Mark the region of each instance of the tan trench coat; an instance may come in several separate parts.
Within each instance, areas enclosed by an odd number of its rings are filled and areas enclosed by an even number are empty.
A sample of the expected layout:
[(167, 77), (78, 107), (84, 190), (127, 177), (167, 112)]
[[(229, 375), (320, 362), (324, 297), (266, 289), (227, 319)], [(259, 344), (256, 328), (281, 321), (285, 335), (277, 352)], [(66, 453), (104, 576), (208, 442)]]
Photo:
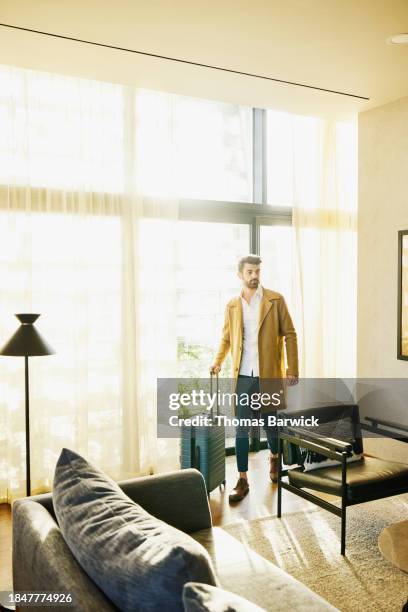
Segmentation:
[[(263, 288), (263, 294), (260, 307), (258, 334), (259, 368), (261, 392), (270, 392), (275, 386), (271, 379), (282, 381), (286, 375), (299, 376), (298, 359), (297, 336), (283, 296), (275, 291)], [(232, 355), (234, 385), (235, 389), (241, 361), (243, 341), (243, 318), (241, 296), (237, 296), (228, 302), (226, 306), (222, 338), (213, 364), (220, 366), (230, 350)], [(285, 355), (283, 339), (285, 340), (287, 367), (285, 372)]]

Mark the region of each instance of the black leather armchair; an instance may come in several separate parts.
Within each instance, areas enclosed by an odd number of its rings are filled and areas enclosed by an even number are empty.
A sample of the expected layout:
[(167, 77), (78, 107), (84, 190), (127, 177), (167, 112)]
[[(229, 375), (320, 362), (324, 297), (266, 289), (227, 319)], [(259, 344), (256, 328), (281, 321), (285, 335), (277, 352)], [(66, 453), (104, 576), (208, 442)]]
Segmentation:
[[(319, 419), (319, 427), (312, 430), (296, 427), (284, 427), (279, 434), (278, 489), (278, 505), (277, 516), (281, 517), (283, 488), (333, 513), (341, 518), (341, 554), (345, 555), (346, 529), (346, 510), (349, 506), (408, 492), (408, 464), (388, 461), (373, 457), (363, 455), (362, 430), (366, 430), (381, 436), (408, 442), (408, 426), (366, 416), (367, 423), (360, 423), (358, 405), (340, 405), (314, 408), (294, 413), (286, 413), (284, 417), (313, 416)], [(325, 466), (306, 472), (302, 464), (286, 469), (282, 469), (282, 457), (285, 443), (294, 445), (305, 452), (313, 453), (336, 461), (338, 465)], [(341, 499), (341, 505), (335, 505), (314, 494), (310, 490), (334, 495)], [(352, 462), (347, 461), (354, 454), (363, 456)], [(325, 438), (324, 431), (330, 433)], [(330, 437), (334, 433), (337, 437)]]

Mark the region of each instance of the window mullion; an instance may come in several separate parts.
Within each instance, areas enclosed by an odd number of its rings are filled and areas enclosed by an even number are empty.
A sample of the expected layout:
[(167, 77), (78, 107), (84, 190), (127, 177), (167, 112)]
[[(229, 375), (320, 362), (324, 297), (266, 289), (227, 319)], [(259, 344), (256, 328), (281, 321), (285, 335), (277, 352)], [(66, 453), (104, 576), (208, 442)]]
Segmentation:
[(267, 200), (266, 152), (266, 111), (263, 109), (254, 108), (253, 111), (253, 202), (259, 204), (266, 204)]

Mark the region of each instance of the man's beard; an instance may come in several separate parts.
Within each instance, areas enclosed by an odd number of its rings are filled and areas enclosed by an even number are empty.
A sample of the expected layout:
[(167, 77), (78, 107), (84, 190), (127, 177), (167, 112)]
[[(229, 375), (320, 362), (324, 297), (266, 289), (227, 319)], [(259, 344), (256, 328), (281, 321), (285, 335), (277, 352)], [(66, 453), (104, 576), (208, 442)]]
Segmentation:
[(259, 284), (259, 280), (257, 279), (252, 279), (252, 280), (245, 283), (247, 288), (254, 289), (252, 288), (257, 288)]

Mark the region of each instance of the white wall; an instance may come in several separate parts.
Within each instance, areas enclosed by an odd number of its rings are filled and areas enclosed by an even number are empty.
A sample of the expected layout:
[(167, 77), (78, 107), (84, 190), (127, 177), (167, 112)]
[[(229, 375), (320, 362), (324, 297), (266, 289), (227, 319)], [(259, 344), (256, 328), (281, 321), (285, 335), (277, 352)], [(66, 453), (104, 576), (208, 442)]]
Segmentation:
[[(357, 377), (380, 378), (408, 378), (408, 361), (397, 360), (398, 230), (408, 229), (408, 96), (392, 103), (359, 114), (359, 206), (358, 229), (358, 266)], [(398, 460), (408, 460), (408, 444), (369, 440), (364, 444), (367, 451)]]

